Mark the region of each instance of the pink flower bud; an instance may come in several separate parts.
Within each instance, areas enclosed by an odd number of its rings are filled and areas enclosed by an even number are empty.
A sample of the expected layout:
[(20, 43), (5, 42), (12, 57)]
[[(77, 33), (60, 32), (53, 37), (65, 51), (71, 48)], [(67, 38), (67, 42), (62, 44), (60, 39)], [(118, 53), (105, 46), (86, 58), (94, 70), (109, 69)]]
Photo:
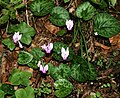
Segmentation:
[(48, 70), (48, 65), (42, 66), (41, 61), (39, 61), (37, 65), (40, 69), (41, 72), (45, 74), (46, 74), (46, 73)]
[(65, 48), (62, 47), (61, 50), (61, 55), (64, 61), (65, 60), (66, 60), (69, 55), (69, 48), (67, 47), (66, 51)]
[(24, 48), (23, 47), (19, 40), (21, 39), (22, 35), (21, 33), (20, 35), (18, 31), (17, 33), (15, 32), (14, 36), (13, 34), (13, 39), (14, 43), (17, 43), (18, 42), (20, 48)]
[(18, 31), (17, 33), (15, 32), (14, 36), (13, 34), (13, 39), (14, 43), (16, 43), (21, 39), (22, 35), (21, 33), (20, 35)]
[(73, 20), (66, 20), (66, 25), (68, 30), (72, 30), (73, 24)]
[(48, 45), (45, 45), (45, 44), (41, 46), (42, 49), (46, 51), (46, 53), (51, 53), (51, 51), (53, 48), (53, 43), (48, 43)]

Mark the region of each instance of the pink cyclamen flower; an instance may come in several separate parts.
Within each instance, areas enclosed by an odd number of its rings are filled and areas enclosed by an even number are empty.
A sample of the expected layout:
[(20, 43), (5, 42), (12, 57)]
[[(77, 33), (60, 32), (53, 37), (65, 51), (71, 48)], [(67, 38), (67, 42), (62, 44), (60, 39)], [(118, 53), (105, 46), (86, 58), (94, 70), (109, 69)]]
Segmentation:
[(45, 44), (41, 46), (42, 49), (46, 51), (46, 53), (50, 53), (53, 48), (53, 43), (48, 43), (48, 45)]
[(66, 20), (66, 25), (68, 30), (72, 30), (73, 24), (73, 20)]
[(61, 55), (64, 61), (65, 60), (66, 60), (69, 55), (69, 48), (67, 47), (66, 51), (65, 48), (62, 47), (61, 50)]
[(48, 65), (42, 66), (41, 61), (39, 61), (37, 65), (40, 69), (41, 72), (45, 74), (48, 70)]
[(15, 32), (13, 36), (13, 40), (15, 44), (16, 43), (18, 42), (20, 48), (24, 48), (23, 47), (19, 40), (22, 38), (22, 34), (19, 34), (19, 32)]

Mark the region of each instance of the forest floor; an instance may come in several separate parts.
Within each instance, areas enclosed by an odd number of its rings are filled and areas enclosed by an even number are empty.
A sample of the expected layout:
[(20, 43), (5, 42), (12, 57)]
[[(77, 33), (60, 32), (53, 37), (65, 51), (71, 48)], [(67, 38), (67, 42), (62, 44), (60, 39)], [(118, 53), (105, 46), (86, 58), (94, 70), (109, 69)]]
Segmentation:
[[(93, 81), (89, 81), (84, 83), (80, 83), (75, 81), (71, 79), (70, 80), (74, 86), (74, 90), (73, 91), (67, 98), (90, 98), (90, 95), (95, 95), (97, 91), (101, 94), (102, 98), (120, 98), (120, 33), (113, 37), (108, 39), (104, 38), (100, 39), (102, 38), (99, 36), (95, 36), (95, 35), (85, 31), (85, 37), (87, 44), (89, 53), (89, 57), (90, 61), (96, 65), (96, 69), (98, 73), (97, 80)], [(9, 51), (0, 41), (0, 56), (2, 56), (0, 67), (0, 82), (3, 83), (8, 83), (9, 85), (8, 78), (12, 70), (15, 68), (22, 70), (28, 71), (32, 73), (31, 84), (34, 87), (39, 87), (39, 84), (40, 86), (42, 80), (53, 85), (54, 81), (50, 76), (45, 77), (47, 78), (42, 78), (40, 75), (38, 70), (34, 70), (26, 66), (19, 66), (17, 62), (17, 57), (20, 50), (20, 48), (16, 47), (14, 51)], [(23, 48), (28, 51), (29, 51), (34, 47), (40, 47), (44, 44), (49, 42), (53, 42), (60, 41), (66, 43), (70, 45), (72, 38), (72, 37), (69, 33), (67, 34), (63, 37), (57, 36), (57, 34), (56, 34), (61, 28), (58, 27), (51, 24), (47, 16), (40, 18), (42, 17), (34, 17), (34, 21), (32, 16), (29, 16), (29, 24), (33, 26), (37, 32), (30, 46), (26, 47)], [(51, 62), (52, 64), (56, 65), (59, 63), (55, 61), (50, 57), (45, 57), (44, 60), (46, 62)], [(75, 51), (78, 51), (80, 46), (79, 40), (77, 40), (74, 44), (73, 46)], [(2, 38), (6, 38), (7, 34), (4, 29), (1, 28), (1, 36)], [(17, 17), (23, 20), (26, 21), (26, 14), (24, 11), (22, 16)], [(46, 98), (55, 98), (53, 91), (51, 95), (46, 95)], [(118, 14), (111, 14), (114, 15), (120, 22), (120, 15)], [(117, 7), (116, 5), (117, 10), (120, 11), (120, 5), (119, 3)], [(29, 8), (28, 10), (28, 16), (29, 14)], [(90, 24), (87, 25), (90, 26)], [(5, 54), (4, 55), (4, 56), (1, 55)], [(41, 97), (39, 98), (44, 98), (42, 97)]]

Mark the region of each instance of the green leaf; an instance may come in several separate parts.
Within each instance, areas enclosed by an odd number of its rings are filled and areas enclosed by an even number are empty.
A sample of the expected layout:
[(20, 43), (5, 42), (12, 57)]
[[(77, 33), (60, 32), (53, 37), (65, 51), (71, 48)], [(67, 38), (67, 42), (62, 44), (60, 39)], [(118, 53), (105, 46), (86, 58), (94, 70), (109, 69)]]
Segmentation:
[(13, 40), (12, 40), (9, 38), (2, 40), (2, 43), (8, 47), (11, 51), (15, 48), (15, 44), (14, 44)]
[(68, 31), (61, 29), (63, 30), (58, 31), (57, 34), (58, 36), (62, 36)]
[(89, 0), (96, 4), (100, 4), (100, 1), (102, 0)]
[(16, 98), (28, 98), (27, 95), (26, 91), (25, 90), (21, 88), (22, 89), (19, 89), (15, 92)]
[(94, 19), (94, 31), (98, 33), (100, 35), (104, 37), (105, 37), (109, 38), (119, 33), (120, 31), (120, 24), (119, 24), (117, 19), (114, 18), (114, 17), (107, 13), (100, 13), (96, 15)]
[(21, 42), (27, 45), (29, 45), (31, 43), (32, 39), (30, 35), (28, 34), (23, 34), (21, 39), (20, 40)]
[(56, 90), (54, 91), (56, 92), (54, 92), (57, 97), (61, 98), (65, 97), (71, 93), (73, 88), (73, 86), (68, 80), (64, 79), (60, 79), (56, 81), (55, 80), (54, 86)]
[(22, 0), (10, 0), (10, 3), (15, 4), (21, 3)]
[(53, 8), (50, 14), (51, 14), (50, 19), (50, 21), (54, 24), (58, 26), (64, 26), (66, 22), (66, 20), (69, 20), (70, 18), (68, 11), (62, 7), (58, 6), (57, 6)]
[(76, 14), (78, 18), (83, 18), (83, 20), (88, 20), (92, 18), (95, 14), (96, 9), (88, 2), (84, 2), (83, 4), (79, 5), (76, 11)]
[(8, 19), (9, 21), (9, 16), (8, 15), (4, 15), (0, 17), (0, 25), (3, 24), (7, 23)]
[(34, 91), (34, 89), (30, 86), (26, 87), (25, 89), (27, 96), (26, 98), (35, 98)]
[(9, 80), (12, 84), (13, 85), (21, 85), (19, 84), (26, 86), (28, 86), (30, 83), (29, 78), (33, 75), (29, 72), (23, 71), (16, 69), (15, 68), (12, 72), (11, 77), (10, 75)]
[(0, 90), (0, 98), (4, 98), (5, 93), (3, 92), (5, 91)]
[(43, 56), (44, 58), (45, 54), (42, 50), (41, 48), (32, 48), (31, 52), (29, 52), (33, 55), (34, 59), (36, 59), (38, 62)]
[(34, 56), (29, 53), (25, 51), (20, 51), (18, 55), (18, 63), (24, 65), (24, 64), (28, 64), (33, 58), (33, 57)]
[(96, 73), (95, 69), (92, 64), (88, 65), (87, 61), (80, 57), (81, 56), (76, 56), (76, 60), (75, 58), (71, 68), (71, 77), (77, 81), (80, 82), (86, 82), (88, 80), (95, 80), (96, 78)]
[(37, 60), (33, 58), (27, 65), (31, 68), (36, 69), (38, 69), (37, 62), (38, 64), (38, 60)]
[(31, 2), (30, 8), (34, 15), (37, 16), (44, 16), (50, 13), (52, 9), (54, 6), (54, 2), (51, 0), (45, 0), (39, 1), (40, 0), (36, 1), (32, 3)]
[[(15, 91), (13, 86), (8, 84), (2, 84), (0, 88), (0, 90), (4, 91), (5, 94), (13, 95)], [(1, 98), (1, 97), (0, 96), (0, 98)]]
[(70, 1), (71, 0), (64, 0), (64, 3), (66, 3)]
[(22, 38), (20, 40), (21, 42), (27, 45), (29, 45), (31, 43), (32, 39), (31, 36), (32, 38), (35, 34), (35, 31), (33, 27), (31, 27), (24, 22), (19, 23), (21, 24), (16, 25), (12, 25), (8, 28), (8, 32), (11, 33), (13, 33), (14, 35), (14, 33), (19, 31), (20, 33), (21, 35), (22, 33)]
[(70, 67), (66, 64), (60, 64), (59, 67), (55, 67), (51, 64), (47, 64), (49, 65), (49, 69), (48, 72), (55, 80), (60, 79), (64, 79), (62, 78), (67, 79), (70, 77), (71, 72)]
[(18, 31), (23, 34), (27, 34), (31, 36), (32, 38), (35, 34), (35, 32), (34, 28), (28, 25), (24, 22), (21, 22), (18, 26)]
[(113, 7), (114, 5), (115, 7), (115, 5), (117, 2), (117, 0), (110, 0), (110, 1)]

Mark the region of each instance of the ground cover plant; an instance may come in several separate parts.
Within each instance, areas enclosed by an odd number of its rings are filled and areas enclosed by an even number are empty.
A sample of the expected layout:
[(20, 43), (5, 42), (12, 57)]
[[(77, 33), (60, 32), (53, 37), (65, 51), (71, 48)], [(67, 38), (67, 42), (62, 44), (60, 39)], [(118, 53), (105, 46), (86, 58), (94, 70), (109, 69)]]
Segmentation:
[(0, 0), (0, 37), (0, 98), (119, 98), (120, 96), (120, 6), (120, 1), (114, 0)]

